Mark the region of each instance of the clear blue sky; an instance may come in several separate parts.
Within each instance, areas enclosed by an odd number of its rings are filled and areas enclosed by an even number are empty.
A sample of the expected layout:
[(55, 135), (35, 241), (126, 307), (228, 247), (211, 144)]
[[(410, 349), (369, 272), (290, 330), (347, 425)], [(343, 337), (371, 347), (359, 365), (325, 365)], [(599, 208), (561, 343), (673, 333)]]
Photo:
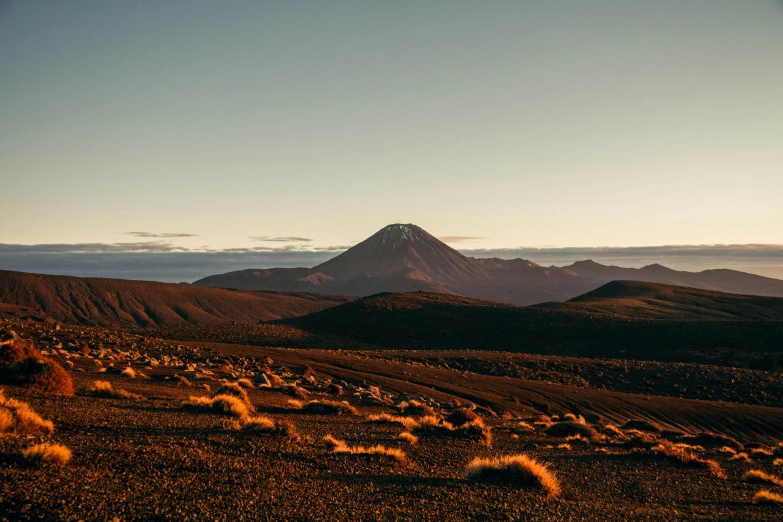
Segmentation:
[[(0, 211), (0, 244), (158, 242), (196, 249), (286, 245), (305, 248), (353, 244), (392, 222), (413, 222), (461, 248), (507, 248), (521, 246), (620, 246), (783, 242), (783, 2), (768, 0), (712, 0), (492, 2), (458, 1), (317, 2), (205, 1), (0, 1), (0, 173), (4, 195)], [(189, 237), (152, 237), (161, 234), (193, 234)]]

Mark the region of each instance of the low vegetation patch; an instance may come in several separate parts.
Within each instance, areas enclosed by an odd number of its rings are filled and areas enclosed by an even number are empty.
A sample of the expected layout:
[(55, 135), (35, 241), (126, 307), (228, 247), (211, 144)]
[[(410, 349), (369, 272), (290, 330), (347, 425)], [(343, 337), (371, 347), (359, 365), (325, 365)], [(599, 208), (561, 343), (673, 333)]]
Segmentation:
[(367, 416), (369, 422), (378, 423), (399, 424), (404, 426), (409, 429), (416, 425), (417, 422), (415, 418), (408, 416), (396, 416), (385, 413), (375, 414)]
[(22, 457), (29, 463), (35, 465), (64, 465), (71, 459), (72, 455), (71, 451), (63, 445), (50, 443), (41, 443), (30, 447), (22, 451)]
[(235, 382), (231, 383), (225, 383), (216, 390), (213, 396), (214, 397), (222, 395), (226, 395), (234, 397), (242, 401), (248, 410), (253, 411), (253, 407), (246, 390), (239, 384)]
[(324, 439), (331, 448), (333, 452), (338, 453), (363, 456), (374, 457), (389, 458), (399, 462), (404, 461), (407, 457), (406, 453), (401, 450), (394, 448), (388, 448), (381, 445), (377, 445), (368, 447), (362, 446), (348, 446), (344, 441), (337, 439), (328, 434)]
[(298, 441), (302, 438), (291, 422), (284, 420), (275, 422), (273, 419), (263, 416), (247, 417), (242, 423), (241, 428), (246, 431), (283, 436), (294, 442)]
[(182, 403), (182, 408), (196, 411), (226, 414), (242, 418), (246, 418), (250, 415), (251, 411), (243, 401), (235, 396), (231, 395), (222, 394), (211, 397), (198, 397), (192, 396), (186, 401)]
[(415, 424), (411, 425), (408, 429), (411, 433), (425, 435), (442, 435), (464, 437), (481, 440), (485, 445), (490, 446), (492, 441), (492, 436), (491, 429), (479, 418), (465, 424), (459, 426), (455, 426), (439, 417), (434, 415), (428, 415), (418, 419)]
[(359, 413), (356, 408), (351, 405), (346, 401), (339, 402), (323, 400), (312, 400), (305, 404), (302, 408), (303, 411), (307, 413), (320, 414), (330, 414), (339, 415), (343, 414), (358, 415)]
[(713, 460), (702, 459), (694, 453), (684, 448), (675, 445), (667, 441), (661, 441), (658, 445), (654, 446), (647, 450), (635, 450), (635, 454), (656, 457), (660, 457), (674, 463), (685, 467), (705, 469), (718, 478), (726, 478), (726, 474), (717, 462)]
[(0, 433), (17, 433), (50, 434), (54, 432), (54, 426), (52, 421), (44, 419), (33, 410), (27, 403), (6, 397), (2, 389), (0, 389)]
[(559, 482), (553, 473), (548, 470), (546, 466), (523, 454), (488, 459), (484, 458), (476, 458), (465, 467), (465, 475), (468, 479), (485, 482), (500, 482), (513, 484), (522, 487), (530, 487), (543, 489), (551, 497), (556, 497), (560, 492)]
[(446, 421), (455, 426), (459, 426), (476, 420), (481, 418), (474, 411), (466, 408), (458, 408), (452, 412), (446, 417)]
[(66, 395), (74, 395), (73, 384), (69, 374), (63, 367), (53, 360), (42, 356), (41, 352), (28, 343), (20, 339), (13, 339), (0, 344), (0, 383), (13, 384), (28, 387), (46, 393)]
[(783, 488), (783, 480), (779, 477), (774, 475), (768, 474), (760, 470), (754, 470), (749, 471), (742, 476), (742, 480), (747, 482), (754, 483), (763, 483), (772, 484)]
[(544, 430), (544, 433), (553, 437), (568, 437), (578, 435), (587, 439), (596, 440), (600, 438), (600, 436), (596, 430), (582, 421), (565, 420), (559, 422), (553, 423)]
[(109, 381), (102, 381), (98, 380), (93, 382), (93, 383), (86, 393), (92, 396), (110, 398), (120, 398), (138, 400), (142, 400), (146, 398), (142, 395), (129, 392), (123, 389), (114, 389), (112, 385)]
[(773, 505), (778, 506), (783, 505), (783, 495), (777, 494), (772, 492), (768, 490), (759, 490), (753, 498), (753, 502), (763, 505)]
[(405, 431), (400, 433), (397, 437), (398, 439), (408, 443), (409, 444), (413, 445), (417, 443), (418, 441), (418, 437), (409, 432)]
[(401, 412), (410, 415), (417, 416), (421, 415), (424, 416), (435, 415), (435, 410), (431, 407), (419, 401), (415, 400), (410, 400), (412, 401), (402, 403), (398, 406)]

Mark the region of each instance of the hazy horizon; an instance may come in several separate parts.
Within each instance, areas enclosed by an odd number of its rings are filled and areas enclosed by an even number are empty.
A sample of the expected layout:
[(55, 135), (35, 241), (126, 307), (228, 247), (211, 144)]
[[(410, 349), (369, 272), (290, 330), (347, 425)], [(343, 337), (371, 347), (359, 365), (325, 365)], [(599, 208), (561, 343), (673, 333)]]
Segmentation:
[(332, 251), (362, 240), (384, 223), (413, 222), (464, 250), (506, 249), (524, 245), (644, 247), (650, 245), (783, 244), (783, 175), (783, 104), (779, 103), (783, 74), (783, 3), (774, 1), (665, 1), (648, 3), (605, 0), (587, 3), (513, 2), (488, 5), (473, 2), (297, 3), (174, 1), (158, 3), (73, 1), (67, 2), (4, 2), (0, 11), (0, 171), (8, 197), (0, 209), (0, 244), (106, 244), (118, 249), (218, 250), (286, 247)]

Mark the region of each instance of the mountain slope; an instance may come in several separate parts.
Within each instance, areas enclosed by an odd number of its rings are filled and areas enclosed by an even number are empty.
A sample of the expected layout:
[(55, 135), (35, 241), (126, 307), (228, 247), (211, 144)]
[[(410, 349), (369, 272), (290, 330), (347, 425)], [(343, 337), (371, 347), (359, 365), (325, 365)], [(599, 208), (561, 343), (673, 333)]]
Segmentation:
[(351, 298), (306, 294), (293, 294), (266, 292), (235, 291), (177, 284), (95, 278), (83, 278), (0, 271), (0, 302), (39, 309), (56, 320), (67, 323), (119, 327), (159, 327), (163, 328), (238, 322), (253, 323), (307, 314), (346, 302)]
[(527, 260), (477, 259), (464, 256), (415, 225), (395, 224), (385, 227), (365, 240), (332, 259), (313, 268), (246, 270), (211, 276), (193, 283), (203, 286), (260, 290), (305, 291), (343, 295), (365, 296), (381, 292), (419, 291), (455, 294), (481, 299), (524, 305), (553, 301), (566, 301), (614, 280), (630, 280), (677, 285), (733, 293), (783, 297), (783, 281), (731, 270), (706, 270), (698, 273), (673, 270), (656, 264), (637, 269), (603, 265), (590, 261), (581, 261), (565, 267), (543, 267)]

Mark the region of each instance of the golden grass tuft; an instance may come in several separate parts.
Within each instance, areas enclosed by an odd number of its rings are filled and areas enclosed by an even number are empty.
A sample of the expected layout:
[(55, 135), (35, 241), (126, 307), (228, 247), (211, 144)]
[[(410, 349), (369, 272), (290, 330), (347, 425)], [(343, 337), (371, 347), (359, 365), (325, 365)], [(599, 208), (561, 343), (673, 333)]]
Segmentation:
[(304, 406), (302, 402), (298, 400), (294, 399), (291, 399), (287, 401), (287, 405), (289, 409), (299, 410), (303, 409)]
[(568, 420), (557, 422), (545, 428), (544, 433), (553, 437), (563, 437), (563, 438), (575, 435), (579, 435), (587, 439), (596, 440), (600, 438), (600, 436), (596, 430), (582, 421)]
[(760, 490), (755, 494), (753, 498), (753, 502), (758, 504), (765, 505), (777, 505), (775, 506), (783, 505), (783, 495), (777, 494), (772, 492), (768, 490)]
[(783, 458), (776, 458), (775, 460), (774, 458), (773, 465), (776, 466), (783, 466)]
[(10, 431), (13, 427), (14, 423), (14, 419), (13, 415), (10, 410), (4, 407), (0, 407), (0, 433), (4, 433)]
[(750, 453), (755, 456), (764, 456), (771, 457), (775, 454), (771, 448), (758, 447), (750, 450)]
[(400, 424), (409, 429), (417, 423), (415, 418), (407, 416), (396, 416), (385, 413), (375, 414), (367, 416), (368, 422), (377, 423)]
[(129, 366), (128, 366), (121, 371), (121, 375), (122, 375), (129, 378), (134, 378), (138, 375), (137, 374), (135, 370)]
[(730, 461), (741, 460), (748, 463), (752, 462), (752, 460), (749, 455), (745, 452), (742, 452), (738, 453), (734, 453), (729, 459)]
[(47, 464), (54, 465), (64, 465), (71, 459), (72, 455), (71, 451), (66, 447), (60, 444), (42, 443), (30, 447), (22, 451), (22, 457), (29, 463), (37, 465)]
[(390, 458), (398, 462), (404, 461), (408, 457), (404, 451), (394, 448), (388, 448), (381, 445), (377, 445), (368, 447), (362, 446), (348, 446), (344, 441), (337, 439), (330, 435), (328, 435), (323, 438), (331, 448), (334, 453), (365, 456), (375, 456), (383, 458)]
[(285, 382), (282, 378), (277, 375), (273, 373), (267, 373), (265, 374), (270, 383), (271, 387), (279, 387), (284, 386)]
[(752, 483), (766, 483), (775, 485), (783, 488), (783, 479), (774, 475), (768, 474), (760, 470), (755, 470), (755, 469), (747, 472), (740, 478), (744, 481)]
[(211, 398), (190, 396), (189, 400), (182, 402), (182, 408), (186, 409), (197, 410), (208, 412), (228, 414), (236, 417), (245, 418), (250, 415), (250, 410), (242, 400), (234, 396), (222, 394), (223, 395), (217, 395)]
[(511, 431), (517, 433), (527, 433), (535, 431), (535, 427), (527, 422), (523, 421), (519, 421), (517, 425), (511, 427)]
[(102, 381), (98, 380), (93, 382), (87, 393), (96, 397), (119, 398), (123, 398), (137, 400), (142, 400), (146, 398), (142, 395), (129, 392), (123, 389), (114, 389), (112, 385), (109, 381)]
[(237, 384), (243, 387), (244, 388), (250, 389), (254, 388), (254, 384), (253, 383), (250, 379), (246, 378), (241, 378), (237, 380)]
[[(27, 432), (50, 434), (54, 432), (54, 424), (49, 420), (45, 420), (33, 410), (27, 403), (6, 397), (0, 389), (0, 406), (4, 419), (3, 424), (6, 424), (6, 428), (0, 431), (3, 432), (14, 430), (18, 433)], [(11, 419), (11, 426), (7, 425), (7, 417), (10, 413)]]
[(312, 400), (303, 406), (303, 411), (307, 413), (320, 414), (333, 414), (337, 415), (346, 414), (357, 415), (359, 414), (358, 410), (346, 401), (339, 402), (324, 400)]
[(239, 384), (235, 382), (231, 383), (225, 383), (218, 388), (213, 395), (214, 398), (220, 395), (225, 395), (232, 396), (240, 400), (244, 403), (248, 410), (253, 411), (253, 406), (245, 389)]
[(465, 467), (465, 475), (468, 479), (486, 482), (504, 482), (523, 487), (533, 487), (542, 489), (547, 492), (550, 497), (555, 497), (559, 495), (560, 491), (559, 483), (555, 475), (548, 470), (546, 466), (523, 454), (518, 454), (490, 459), (482, 458), (476, 458)]
[(418, 441), (418, 437), (409, 432), (405, 431), (400, 433), (397, 437), (398, 439), (408, 443), (408, 444), (415, 445)]
[(419, 401), (415, 400), (410, 400), (412, 401), (400, 403), (399, 407), (400, 411), (408, 415), (419, 415), (426, 416), (435, 415), (435, 410), (431, 407)]
[(439, 417), (434, 415), (428, 415), (418, 419), (415, 424), (408, 427), (410, 433), (428, 435), (445, 435), (471, 438), (480, 440), (485, 445), (490, 446), (492, 442), (492, 436), (491, 429), (479, 418), (465, 424), (456, 427)]
[(648, 450), (636, 450), (636, 454), (645, 454), (651, 456), (662, 457), (672, 462), (686, 467), (706, 469), (713, 475), (724, 480), (727, 476), (719, 464), (716, 461), (699, 458), (695, 453), (666, 441), (662, 441), (657, 445), (652, 447)]

